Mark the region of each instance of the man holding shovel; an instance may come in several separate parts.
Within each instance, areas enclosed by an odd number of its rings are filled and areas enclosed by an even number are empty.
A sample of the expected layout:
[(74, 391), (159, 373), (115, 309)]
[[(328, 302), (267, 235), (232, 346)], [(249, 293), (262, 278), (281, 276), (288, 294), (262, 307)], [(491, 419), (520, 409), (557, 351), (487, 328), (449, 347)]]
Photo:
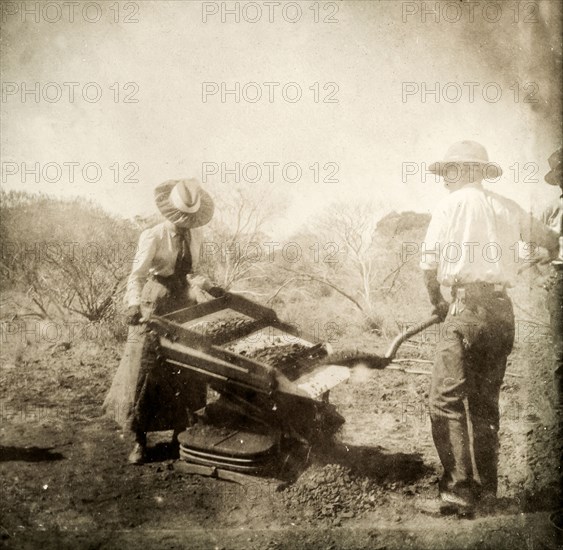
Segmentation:
[[(450, 194), (436, 207), (427, 231), (421, 261), (425, 281), (434, 311), (446, 323), (436, 353), (430, 392), (430, 413), (433, 439), (444, 471), (439, 484), (439, 499), (419, 501), (419, 510), (434, 515), (456, 514), (469, 517), (478, 503), (494, 503), (497, 491), (499, 396), (509, 354), (513, 346), (515, 331), (513, 308), (507, 290), (512, 286), (518, 265), (518, 243), (522, 240), (546, 247), (551, 255), (557, 252), (557, 236), (542, 224), (534, 220), (514, 201), (487, 190), (482, 186), (483, 179), (500, 177), (502, 171), (498, 165), (490, 162), (485, 147), (473, 141), (462, 141), (450, 146), (443, 161), (433, 163), (428, 170), (442, 177)], [(450, 287), (453, 302), (449, 305), (442, 296), (440, 285)], [(473, 469), (471, 451), (477, 471)], [(473, 428), (471, 442), (469, 424)]]

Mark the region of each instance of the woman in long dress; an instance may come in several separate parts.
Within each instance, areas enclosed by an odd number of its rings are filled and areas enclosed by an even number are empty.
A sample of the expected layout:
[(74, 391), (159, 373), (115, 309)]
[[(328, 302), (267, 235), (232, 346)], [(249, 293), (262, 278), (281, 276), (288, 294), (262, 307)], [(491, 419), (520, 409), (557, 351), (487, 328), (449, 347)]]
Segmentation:
[(177, 446), (177, 435), (190, 423), (194, 411), (205, 405), (206, 385), (184, 369), (158, 363), (158, 343), (154, 335), (147, 330), (144, 321), (152, 314), (162, 315), (193, 304), (188, 295), (187, 275), (193, 273), (199, 259), (202, 240), (201, 228), (211, 220), (214, 210), (213, 200), (195, 179), (166, 181), (155, 189), (156, 205), (166, 220), (142, 232), (128, 282), (125, 299), (127, 306), (128, 337), (123, 356), (103, 406), (105, 414), (115, 419), (123, 429), (134, 433), (135, 445), (129, 457), (129, 463), (142, 464), (146, 457), (147, 431), (174, 430), (173, 443)]

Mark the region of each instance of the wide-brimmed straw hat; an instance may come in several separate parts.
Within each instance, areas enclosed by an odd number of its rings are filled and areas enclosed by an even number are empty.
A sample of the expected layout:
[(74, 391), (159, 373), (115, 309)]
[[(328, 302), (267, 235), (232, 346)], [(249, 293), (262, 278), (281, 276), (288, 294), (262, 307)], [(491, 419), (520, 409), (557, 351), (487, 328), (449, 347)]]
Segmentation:
[(453, 144), (447, 151), (443, 160), (432, 163), (429, 168), (429, 172), (442, 176), (450, 168), (462, 166), (467, 166), (475, 170), (481, 170), (484, 179), (495, 179), (501, 176), (502, 170), (498, 164), (489, 161), (488, 154), (484, 146), (475, 141), (465, 140)]
[(562, 185), (562, 171), (561, 166), (563, 154), (563, 148), (560, 148), (551, 155), (548, 160), (550, 166), (550, 170), (544, 177), (545, 181), (551, 185)]
[(155, 192), (155, 196), (156, 204), (160, 212), (170, 221), (179, 227), (186, 228), (196, 228), (207, 224), (212, 219), (214, 211), (214, 203), (211, 197), (201, 186), (198, 180), (193, 179), (172, 180), (168, 180), (156, 187)]

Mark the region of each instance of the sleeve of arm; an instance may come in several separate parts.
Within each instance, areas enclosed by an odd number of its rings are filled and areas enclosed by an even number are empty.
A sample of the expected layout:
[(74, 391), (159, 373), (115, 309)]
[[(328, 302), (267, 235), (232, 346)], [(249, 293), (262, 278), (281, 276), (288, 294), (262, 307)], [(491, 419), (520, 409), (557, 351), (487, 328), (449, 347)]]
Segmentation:
[(540, 218), (541, 222), (545, 224), (546, 226), (550, 226), (554, 217), (555, 209), (553, 205), (549, 205), (542, 213)]
[(557, 233), (541, 221), (521, 209), (520, 216), (521, 237), (523, 241), (531, 244), (532, 249), (536, 246), (540, 246), (546, 249), (551, 257), (557, 257), (559, 245)]
[(147, 230), (141, 234), (135, 257), (133, 261), (132, 269), (127, 282), (126, 301), (127, 306), (131, 306), (140, 305), (142, 289), (147, 280), (149, 272), (156, 250), (156, 242), (151, 234)]
[(420, 268), (426, 271), (437, 271), (439, 266), (441, 235), (441, 230), (443, 218), (443, 213), (438, 210), (433, 213), (427, 230), (426, 235), (421, 247), (421, 255)]
[(425, 238), (422, 244), (420, 267), (423, 271), (425, 285), (432, 305), (436, 307), (444, 301), (441, 291), (440, 284), (438, 281), (438, 272), (440, 256), (440, 250), (442, 238), (442, 228), (445, 215), (440, 208), (435, 210), (430, 221)]

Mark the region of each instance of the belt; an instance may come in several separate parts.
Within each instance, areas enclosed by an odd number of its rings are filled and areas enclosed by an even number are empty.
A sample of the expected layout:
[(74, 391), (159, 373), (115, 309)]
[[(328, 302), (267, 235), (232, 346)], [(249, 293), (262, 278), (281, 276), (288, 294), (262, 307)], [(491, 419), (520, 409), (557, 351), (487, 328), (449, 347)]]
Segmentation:
[(455, 297), (458, 291), (462, 290), (474, 293), (491, 294), (506, 294), (506, 285), (503, 283), (473, 282), (470, 282), (472, 283), (456, 284), (452, 286), (452, 293)]
[(153, 273), (149, 275), (155, 280), (161, 284), (169, 288), (172, 287), (182, 286), (187, 286), (187, 280), (183, 277), (176, 275), (175, 274), (167, 277)]

